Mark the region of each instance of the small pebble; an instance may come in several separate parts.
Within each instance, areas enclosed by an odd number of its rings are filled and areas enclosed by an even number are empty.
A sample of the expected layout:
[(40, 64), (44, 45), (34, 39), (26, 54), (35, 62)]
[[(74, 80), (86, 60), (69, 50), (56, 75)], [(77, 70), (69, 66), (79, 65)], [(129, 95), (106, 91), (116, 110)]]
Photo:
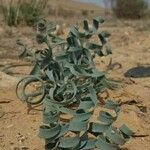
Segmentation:
[(29, 148), (24, 146), (20, 149), (23, 150), (29, 150)]

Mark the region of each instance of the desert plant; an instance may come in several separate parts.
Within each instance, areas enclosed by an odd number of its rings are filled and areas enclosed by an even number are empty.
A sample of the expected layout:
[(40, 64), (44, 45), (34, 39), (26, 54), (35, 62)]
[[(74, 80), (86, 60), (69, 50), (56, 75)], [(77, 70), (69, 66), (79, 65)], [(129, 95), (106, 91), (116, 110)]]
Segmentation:
[(148, 5), (146, 1), (144, 0), (111, 0), (114, 1), (115, 4), (113, 6), (113, 10), (116, 16), (120, 18), (125, 18), (138, 19), (144, 17), (145, 13), (145, 11), (148, 7)]
[(87, 10), (82, 10), (81, 13), (83, 16), (87, 17), (89, 13), (89, 11)]
[(4, 17), (4, 21), (5, 21), (7, 25), (12, 26), (20, 24), (22, 22), (23, 22), (30, 26), (36, 24), (37, 22), (40, 18), (43, 13), (44, 8), (46, 7), (47, 1), (48, 0), (20, 0), (14, 1), (16, 0), (11, 0), (10, 2), (6, 3), (6, 1), (1, 0), (1, 5), (2, 13)]
[[(105, 101), (104, 108), (115, 112), (112, 115), (110, 111), (100, 111), (97, 121), (93, 122), (90, 120), (98, 103), (97, 94), (102, 92), (107, 88), (113, 88), (114, 82), (107, 79), (104, 73), (97, 70), (93, 60), (95, 55), (104, 56), (111, 54), (110, 48), (107, 44), (107, 39), (110, 34), (106, 32), (98, 30), (100, 24), (101, 24), (105, 21), (97, 16), (93, 20), (93, 26), (89, 28), (88, 20), (84, 20), (82, 33), (79, 28), (75, 26), (71, 27), (68, 37), (64, 39), (53, 34), (55, 27), (52, 23), (47, 25), (45, 20), (40, 21), (38, 25), (38, 33), (36, 39), (39, 44), (46, 44), (48, 48), (32, 53), (18, 40), (18, 44), (24, 49), (20, 55), (20, 58), (29, 57), (34, 61), (34, 67), (29, 76), (24, 78), (18, 83), (16, 91), (19, 98), (29, 105), (33, 105), (41, 103), (43, 107), (43, 119), (44, 125), (40, 126), (39, 136), (45, 139), (45, 150), (55, 149), (60, 150), (64, 149), (85, 150), (90, 150), (95, 148), (103, 150), (116, 150), (128, 140), (133, 133), (124, 125), (118, 129), (113, 126), (113, 124), (116, 120), (120, 110), (119, 104), (109, 100)], [(38, 87), (35, 92), (27, 92), (27, 87), (34, 83), (39, 83), (35, 86)], [(90, 40), (93, 36), (97, 36), (100, 42), (101, 43), (91, 42)], [(64, 114), (70, 115), (66, 118)]]
[(1, 5), (0, 3), (1, 7), (1, 11), (4, 17), (4, 21), (5, 21), (7, 25), (12, 26), (16, 25), (20, 23), (20, 18), (19, 13), (20, 9), (19, 7), (20, 1), (16, 2), (16, 3), (14, 6), (13, 0), (11, 0), (9, 4), (5, 4), (7, 3), (2, 0), (0, 1)]
[(32, 0), (28, 1), (22, 1), (20, 5), (20, 8), (22, 19), (27, 25), (32, 26), (30, 25), (35, 25), (38, 21), (43, 13), (43, 11), (46, 6), (47, 0)]

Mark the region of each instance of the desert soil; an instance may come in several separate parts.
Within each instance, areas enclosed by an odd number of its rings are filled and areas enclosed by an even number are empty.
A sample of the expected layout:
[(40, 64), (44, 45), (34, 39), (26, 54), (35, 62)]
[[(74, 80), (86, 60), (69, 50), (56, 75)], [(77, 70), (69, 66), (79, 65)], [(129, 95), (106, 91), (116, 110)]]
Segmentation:
[[(113, 55), (103, 58), (96, 57), (95, 60), (98, 69), (102, 70), (106, 69), (110, 59), (112, 58), (113, 63), (117, 62), (121, 64), (121, 68), (114, 68), (108, 71), (107, 76), (114, 79), (121, 81), (121, 87), (116, 90), (109, 90), (108, 93), (109, 93), (108, 97), (116, 101), (127, 102), (131, 102), (125, 104), (121, 106), (121, 112), (119, 117), (115, 125), (119, 126), (124, 123), (134, 131), (136, 135), (143, 135), (143, 136), (132, 138), (127, 144), (122, 147), (122, 150), (150, 150), (150, 81), (150, 77), (144, 78), (125, 78), (124, 73), (129, 69), (136, 66), (141, 65), (145, 66), (150, 65), (150, 32), (149, 27), (144, 26), (147, 22), (143, 23), (142, 21), (126, 21), (108, 20), (108, 23), (104, 24), (103, 30), (109, 31), (112, 35), (109, 40), (113, 50)], [(44, 142), (38, 138), (38, 128), (41, 123), (42, 125), (42, 116), (41, 111), (33, 110), (27, 115), (27, 106), (23, 103), (17, 99), (15, 92), (15, 86), (17, 82), (20, 77), (9, 76), (1, 72), (0, 75), (0, 150), (44, 150), (43, 146)], [(33, 37), (33, 29), (28, 27), (10, 28), (1, 26), (0, 29), (0, 64), (1, 70), (4, 65), (11, 64), (25, 63), (18, 60), (17, 56), (19, 51), (15, 43), (16, 39), (21, 38), (28, 45), (34, 49)], [(21, 67), (14, 71), (19, 72), (23, 74), (28, 74), (31, 68), (23, 68)], [(98, 112), (101, 106), (98, 106), (96, 110)], [(100, 97), (106, 98), (105, 93)]]

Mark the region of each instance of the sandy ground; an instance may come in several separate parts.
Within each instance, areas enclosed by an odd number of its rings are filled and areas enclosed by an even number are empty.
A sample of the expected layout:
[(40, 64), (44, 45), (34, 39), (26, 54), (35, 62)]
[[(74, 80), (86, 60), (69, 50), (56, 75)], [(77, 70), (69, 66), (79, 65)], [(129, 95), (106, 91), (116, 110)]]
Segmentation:
[[(131, 100), (132, 104), (125, 104), (121, 106), (121, 113), (115, 125), (118, 126), (124, 123), (128, 126), (138, 135), (145, 135), (145, 137), (140, 137), (132, 138), (127, 144), (123, 146), (122, 150), (150, 150), (150, 82), (150, 78), (125, 78), (124, 73), (129, 69), (136, 66), (141, 65), (145, 66), (150, 65), (150, 30), (147, 22), (137, 21), (126, 21), (108, 20), (102, 29), (109, 31), (112, 35), (109, 40), (113, 50), (113, 55), (103, 58), (96, 57), (95, 61), (98, 69), (105, 70), (107, 65), (109, 64), (110, 58), (112, 58), (114, 64), (116, 62), (121, 64), (121, 68), (114, 68), (113, 70), (109, 70), (107, 74), (108, 77), (121, 81), (121, 87), (114, 91), (109, 90), (109, 97), (116, 101), (127, 102)], [(18, 80), (18, 77), (11, 77), (0, 73), (0, 150), (44, 150), (43, 146), (44, 142), (38, 138), (38, 127), (42, 122), (41, 111), (36, 111), (34, 110), (27, 114), (27, 109), (26, 105), (19, 101), (16, 96), (15, 91), (15, 85)], [(20, 38), (24, 40), (24, 42), (34, 48), (33, 37), (33, 30), (28, 27), (11, 28), (5, 27), (0, 27), (0, 67), (7, 64), (14, 63), (23, 63), (16, 59), (19, 51), (15, 43), (16, 39)], [(23, 73), (28, 74), (30, 68), (20, 68), (16, 71)], [(101, 106), (97, 106), (96, 112), (98, 112)], [(106, 98), (105, 93), (102, 97)]]

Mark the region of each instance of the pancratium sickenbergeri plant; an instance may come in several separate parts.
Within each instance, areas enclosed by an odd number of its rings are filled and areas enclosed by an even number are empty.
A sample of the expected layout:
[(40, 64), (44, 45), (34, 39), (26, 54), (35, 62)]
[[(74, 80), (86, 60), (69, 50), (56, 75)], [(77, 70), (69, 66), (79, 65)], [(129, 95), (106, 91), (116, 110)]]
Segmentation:
[[(115, 115), (105, 111), (101, 111), (96, 121), (91, 123), (90, 119), (98, 102), (97, 98), (97, 94), (103, 91), (107, 88), (111, 87), (111, 82), (106, 78), (104, 73), (96, 69), (93, 59), (95, 55), (103, 56), (111, 54), (110, 47), (106, 45), (109, 33), (98, 30), (100, 25), (105, 21), (99, 17), (93, 18), (93, 25), (90, 29), (87, 19), (83, 23), (83, 29), (81, 32), (77, 26), (72, 26), (66, 39), (56, 36), (53, 32), (56, 27), (52, 24), (47, 24), (45, 20), (40, 21), (38, 25), (38, 34), (36, 38), (38, 43), (45, 43), (48, 47), (33, 54), (29, 53), (27, 49), (23, 44), (19, 43), (24, 49), (20, 57), (28, 56), (32, 58), (34, 63), (34, 67), (30, 75), (19, 82), (17, 86), (17, 91), (21, 89), (21, 94), (17, 93), (19, 98), (29, 104), (32, 105), (41, 103), (43, 106), (43, 125), (40, 127), (39, 136), (45, 139), (45, 149), (48, 150), (54, 149), (75, 150), (90, 150), (94, 149), (107, 150), (116, 150), (128, 140), (133, 133), (124, 125), (117, 129), (112, 125), (116, 120), (120, 110), (119, 104), (116, 103), (110, 100), (107, 100), (104, 106), (107, 109), (114, 111)], [(30, 94), (25, 92), (26, 87), (33, 82), (41, 82), (40, 87), (37, 91)], [(99, 44), (89, 41), (93, 36), (97, 36), (99, 40)], [(61, 114), (66, 114), (70, 116), (69, 119), (64, 119)], [(41, 96), (39, 100), (35, 101), (36, 96)], [(18, 87), (22, 82), (22, 88)]]

